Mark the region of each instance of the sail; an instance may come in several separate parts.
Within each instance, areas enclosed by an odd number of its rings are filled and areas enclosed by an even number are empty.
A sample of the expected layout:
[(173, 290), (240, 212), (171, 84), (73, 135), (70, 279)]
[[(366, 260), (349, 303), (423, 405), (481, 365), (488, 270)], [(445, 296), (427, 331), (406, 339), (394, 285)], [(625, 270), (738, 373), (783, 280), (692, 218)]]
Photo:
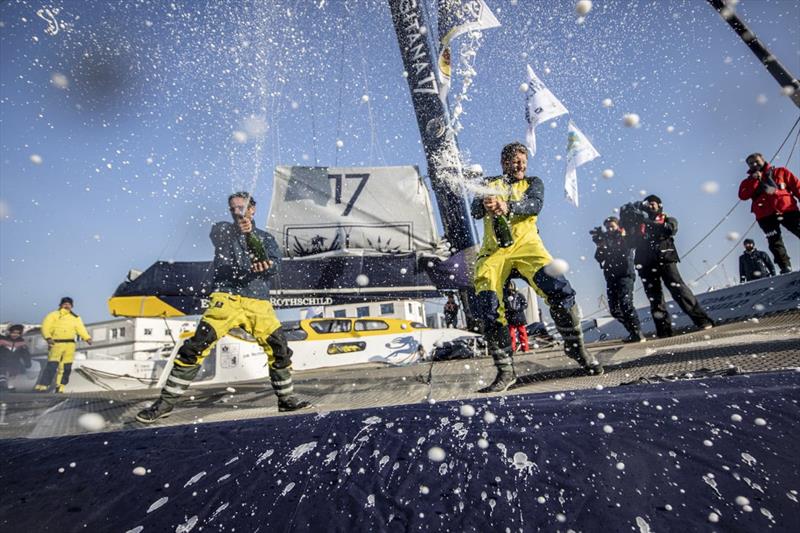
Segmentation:
[(368, 254), (408, 254), (413, 252), (436, 253), (439, 240), (435, 226), (430, 196), (416, 168), (412, 166), (380, 167), (320, 167), (278, 166), (275, 171), (268, 229), (276, 237), (285, 257), (292, 258), (311, 256), (328, 252)]
[(276, 238), (284, 256), (279, 273), (272, 281), (271, 301), (275, 307), (303, 307), (400, 298), (426, 298), (439, 296), (439, 290), (453, 290), (469, 286), (468, 260), (465, 251), (452, 257), (437, 234), (430, 195), (416, 168), (412, 166), (378, 167), (280, 167), (276, 167), (268, 229)]

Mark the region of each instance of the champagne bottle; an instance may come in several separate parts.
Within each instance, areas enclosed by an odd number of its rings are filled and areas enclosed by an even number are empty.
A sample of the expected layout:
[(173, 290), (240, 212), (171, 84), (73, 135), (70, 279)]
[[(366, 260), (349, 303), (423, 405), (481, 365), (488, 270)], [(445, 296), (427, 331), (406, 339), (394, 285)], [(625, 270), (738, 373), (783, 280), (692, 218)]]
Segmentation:
[(508, 216), (502, 215), (495, 215), (492, 220), (492, 224), (495, 237), (500, 248), (506, 248), (513, 245), (514, 241), (511, 230), (511, 225)]
[(251, 256), (251, 260), (254, 262), (263, 262), (269, 260), (262, 242), (260, 238), (256, 235), (254, 231), (246, 234), (246, 243)]

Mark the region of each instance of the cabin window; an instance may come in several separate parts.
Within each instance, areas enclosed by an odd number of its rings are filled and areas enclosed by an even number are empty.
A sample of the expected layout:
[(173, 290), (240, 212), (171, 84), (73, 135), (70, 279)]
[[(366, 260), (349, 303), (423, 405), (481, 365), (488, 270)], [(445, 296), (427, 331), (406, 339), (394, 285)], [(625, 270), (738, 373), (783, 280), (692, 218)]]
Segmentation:
[(164, 331), (164, 335), (167, 336), (171, 336), (171, 330), (169, 329), (165, 329)]
[(369, 306), (364, 306), (362, 307), (358, 307), (357, 310), (357, 317), (360, 317), (369, 316)]
[(120, 329), (119, 327), (119, 337), (125, 337), (126, 332), (126, 328), (125, 327), (121, 327)]
[(355, 324), (355, 331), (370, 331), (385, 330), (389, 329), (389, 325), (385, 321), (379, 320), (357, 320)]
[(381, 304), (380, 308), (381, 314), (382, 315), (386, 315), (393, 314), (394, 312), (394, 305), (393, 303), (390, 303), (386, 304)]
[(351, 329), (351, 322), (348, 320), (321, 320), (317, 321), (312, 321), (310, 324), (311, 328), (319, 334), (349, 332)]
[(406, 304), (408, 305), (408, 313), (413, 313), (413, 308), (411, 303)]
[(112, 328), (110, 331), (110, 339), (116, 339), (118, 336), (118, 329), (116, 328)]
[(347, 311), (345, 310), (337, 310), (332, 314), (337, 318), (345, 318), (347, 315)]
[(301, 341), (307, 339), (308, 335), (299, 325), (294, 327), (284, 328), (284, 330), (287, 341)]
[(144, 328), (143, 335), (146, 336), (152, 336), (153, 331), (152, 328)]

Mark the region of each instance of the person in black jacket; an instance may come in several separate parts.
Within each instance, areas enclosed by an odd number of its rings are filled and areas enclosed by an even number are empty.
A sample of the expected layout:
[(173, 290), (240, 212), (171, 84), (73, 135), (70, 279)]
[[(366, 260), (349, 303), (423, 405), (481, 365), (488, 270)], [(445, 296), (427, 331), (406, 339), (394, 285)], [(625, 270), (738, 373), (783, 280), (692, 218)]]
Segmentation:
[(457, 328), (458, 316), (460, 306), (456, 303), (454, 294), (448, 294), (448, 300), (444, 306), (444, 312), (445, 326), (449, 328), (450, 327)]
[(511, 341), (512, 352), (516, 352), (518, 343), (524, 353), (529, 350), (528, 336), (526, 327), (527, 321), (525, 314), (525, 310), (528, 304), (527, 300), (522, 294), (518, 292), (512, 280), (508, 280), (504, 293), (505, 314)]
[(201, 318), (193, 335), (181, 345), (159, 397), (152, 405), (140, 411), (136, 416), (137, 421), (148, 425), (171, 413), (200, 371), (202, 363), (214, 348), (215, 344), (233, 328), (239, 327), (253, 336), (266, 355), (266, 364), (271, 383), (278, 400), (278, 410), (282, 412), (296, 411), (310, 406), (309, 402), (301, 399), (294, 393), (291, 365), (292, 352), (285, 333), (269, 300), (271, 278), (276, 273), (281, 256), (277, 243), (271, 234), (256, 227), (254, 221), (256, 202), (247, 191), (232, 193), (227, 199), (233, 222), (218, 222), (212, 226), (210, 237), (215, 250), (213, 264), (213, 289), (208, 307)]
[(601, 266), (606, 281), (609, 310), (612, 316), (624, 325), (629, 334), (622, 342), (643, 342), (640, 323), (633, 301), (635, 274), (633, 252), (626, 239), (626, 231), (620, 226), (618, 217), (607, 217), (604, 223), (605, 232), (600, 226), (589, 232), (596, 247), (595, 258)]
[(24, 326), (20, 324), (16, 324), (9, 327), (7, 335), (0, 336), (0, 390), (12, 390), (15, 388), (10, 383), (11, 378), (15, 376), (23, 373), (32, 366), (30, 354), (26, 343), (22, 336), (24, 330)]
[(661, 284), (663, 282), (677, 304), (691, 319), (696, 326), (705, 329), (713, 327), (714, 323), (699, 304), (696, 298), (683, 280), (676, 265), (680, 260), (673, 239), (678, 230), (678, 223), (676, 219), (663, 213), (661, 199), (655, 195), (649, 195), (641, 203), (625, 204), (620, 211), (621, 223), (635, 252), (635, 265), (638, 270), (647, 296), (649, 300), (657, 334), (660, 338), (673, 336), (671, 318), (667, 309)]
[(775, 267), (768, 254), (755, 248), (754, 240), (748, 238), (743, 241), (745, 252), (739, 257), (739, 262), (740, 282), (742, 283), (775, 275)]

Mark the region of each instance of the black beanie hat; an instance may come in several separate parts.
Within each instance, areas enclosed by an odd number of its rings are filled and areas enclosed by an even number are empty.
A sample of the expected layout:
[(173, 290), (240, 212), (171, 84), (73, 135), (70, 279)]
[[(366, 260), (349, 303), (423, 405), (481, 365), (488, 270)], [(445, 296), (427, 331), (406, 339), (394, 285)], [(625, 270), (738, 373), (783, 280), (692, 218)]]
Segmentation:
[(66, 297), (66, 296), (62, 298), (61, 298), (59, 306), (64, 305), (62, 304), (69, 303), (70, 305), (74, 305), (73, 299), (70, 297)]
[(661, 199), (657, 196), (653, 194), (644, 198), (644, 202), (649, 202), (654, 201), (660, 205), (664, 205)]

